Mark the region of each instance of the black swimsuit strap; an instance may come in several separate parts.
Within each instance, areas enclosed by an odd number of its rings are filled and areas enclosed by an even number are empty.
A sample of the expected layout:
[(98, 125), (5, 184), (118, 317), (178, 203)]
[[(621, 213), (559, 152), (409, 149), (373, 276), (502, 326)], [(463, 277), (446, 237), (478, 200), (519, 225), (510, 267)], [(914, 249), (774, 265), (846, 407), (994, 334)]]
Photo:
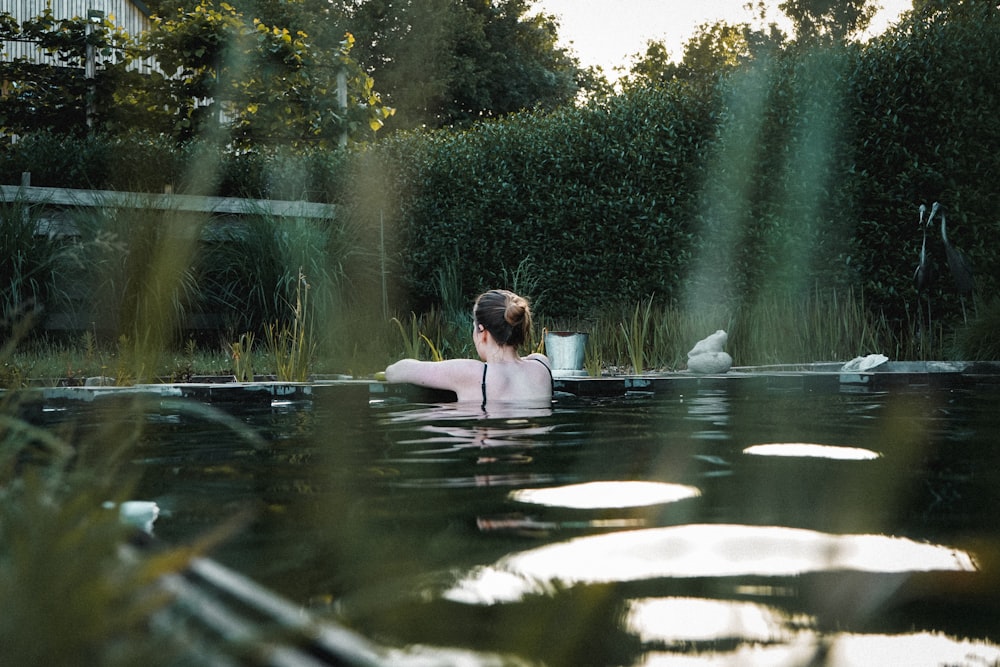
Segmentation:
[(488, 364), (484, 363), (484, 367), (482, 381), (481, 385), (482, 391), (482, 402), (481, 409), (484, 410), (486, 409), (486, 381), (487, 365)]
[(534, 357), (533, 361), (534, 360), (541, 364), (548, 371), (550, 378), (550, 382), (554, 387), (554, 378), (550, 367), (546, 364), (540, 359)]

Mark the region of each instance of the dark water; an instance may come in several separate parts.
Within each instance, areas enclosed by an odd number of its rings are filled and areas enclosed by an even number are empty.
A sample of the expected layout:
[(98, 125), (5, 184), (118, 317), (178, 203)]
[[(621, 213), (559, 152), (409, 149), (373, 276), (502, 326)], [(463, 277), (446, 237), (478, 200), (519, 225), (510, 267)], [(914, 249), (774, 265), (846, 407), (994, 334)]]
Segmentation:
[(817, 393), (776, 389), (748, 392), (735, 389), (608, 399), (559, 398), (552, 409), (515, 409), (486, 416), (457, 406), (348, 402), (334, 390), (318, 392), (312, 401), (228, 410), (234, 424), (165, 406), (142, 416), (148, 427), (136, 457), (143, 471), (142, 495), (164, 508), (155, 533), (168, 542), (190, 541), (228, 522), (239, 529), (211, 554), (311, 610), (337, 620), (409, 658), (431, 658), (431, 664), (635, 665), (678, 664), (874, 665), (995, 664), (1000, 660), (1000, 391), (904, 390), (887, 393)]

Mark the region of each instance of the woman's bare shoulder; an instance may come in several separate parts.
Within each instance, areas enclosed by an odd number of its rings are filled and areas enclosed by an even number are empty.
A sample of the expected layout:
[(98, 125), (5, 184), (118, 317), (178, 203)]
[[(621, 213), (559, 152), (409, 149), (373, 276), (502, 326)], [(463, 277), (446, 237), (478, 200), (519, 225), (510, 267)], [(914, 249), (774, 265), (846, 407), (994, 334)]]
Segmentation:
[(551, 368), (551, 363), (548, 357), (541, 353), (532, 353), (522, 358), (524, 359), (530, 359), (539, 361), (546, 365), (547, 367)]

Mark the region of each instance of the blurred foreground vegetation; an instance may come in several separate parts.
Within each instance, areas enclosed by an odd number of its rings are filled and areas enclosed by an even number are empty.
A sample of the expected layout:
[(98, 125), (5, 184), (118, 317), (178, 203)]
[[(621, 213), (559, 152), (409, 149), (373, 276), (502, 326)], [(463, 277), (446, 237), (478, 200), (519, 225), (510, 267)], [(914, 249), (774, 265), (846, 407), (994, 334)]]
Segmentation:
[(123, 418), (133, 407), (118, 403), (91, 428), (67, 424), (62, 429), (44, 429), (29, 423), (21, 395), (9, 392), (0, 397), (0, 594), (7, 611), (0, 618), (0, 665), (57, 665), (90, 664), (110, 665), (169, 664), (176, 656), (177, 645), (149, 634), (149, 618), (169, 600), (155, 582), (159, 576), (182, 569), (195, 549), (172, 549), (142, 556), (125, 551), (135, 529), (120, 522), (116, 504), (129, 499), (137, 481), (135, 472), (127, 467), (132, 447), (141, 433), (134, 420)]

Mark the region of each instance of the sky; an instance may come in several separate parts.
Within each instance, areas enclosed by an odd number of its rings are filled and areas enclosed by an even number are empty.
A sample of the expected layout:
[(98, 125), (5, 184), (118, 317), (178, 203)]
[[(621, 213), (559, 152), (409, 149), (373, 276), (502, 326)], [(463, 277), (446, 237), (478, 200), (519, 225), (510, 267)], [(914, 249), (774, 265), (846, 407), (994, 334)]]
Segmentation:
[[(752, 22), (752, 14), (744, 8), (748, 0), (537, 0), (532, 7), (538, 12), (555, 15), (559, 20), (560, 45), (571, 48), (583, 66), (600, 65), (609, 78), (615, 78), (615, 66), (628, 66), (633, 55), (644, 51), (648, 40), (664, 41), (671, 56), (677, 61), (681, 57), (683, 44), (693, 35), (700, 24), (724, 20), (731, 23)], [(895, 21), (901, 12), (912, 8), (912, 0), (878, 0), (882, 8), (873, 21), (869, 32), (876, 34)], [(776, 8), (780, 0), (767, 0), (769, 18), (787, 30), (788, 24), (778, 20), (785, 18)]]

